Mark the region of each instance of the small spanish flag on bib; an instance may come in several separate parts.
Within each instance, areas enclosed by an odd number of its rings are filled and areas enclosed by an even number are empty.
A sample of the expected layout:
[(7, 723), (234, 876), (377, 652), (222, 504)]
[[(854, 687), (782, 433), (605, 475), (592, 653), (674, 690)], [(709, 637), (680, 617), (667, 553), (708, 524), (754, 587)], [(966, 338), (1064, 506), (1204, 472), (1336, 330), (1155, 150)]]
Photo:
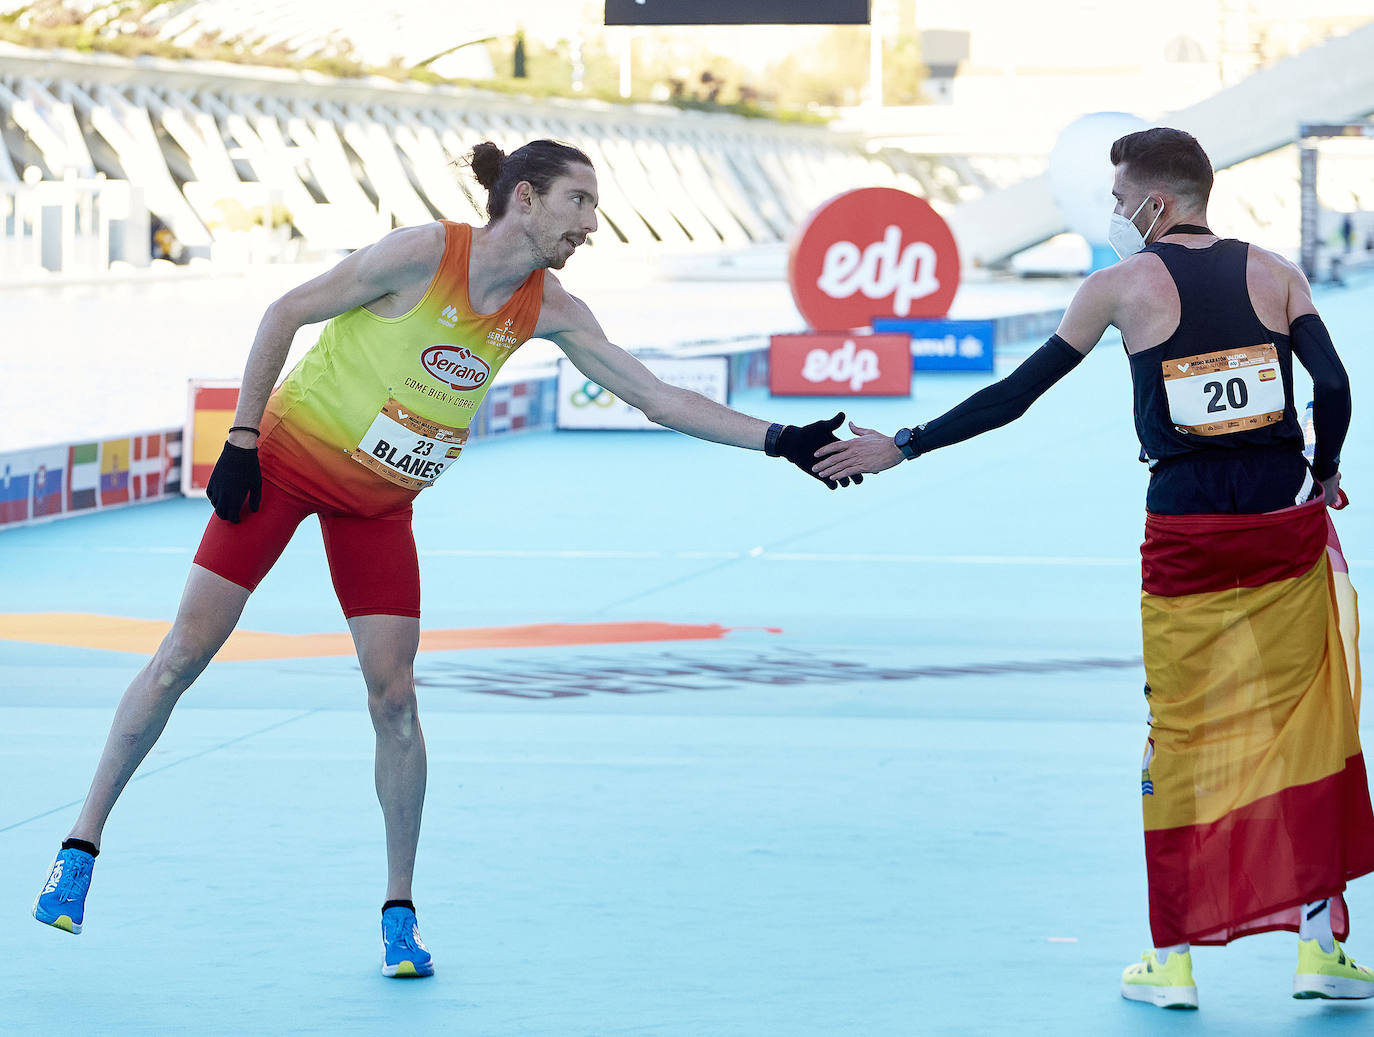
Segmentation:
[(1374, 870), (1374, 819), (1358, 732), (1359, 674), (1355, 593), (1323, 500), (1261, 515), (1148, 516), (1142, 554), (1142, 617), (1147, 693), (1151, 715), (1148, 794), (1142, 796), (1152, 934), (1155, 945), (1223, 944), (1244, 935), (1271, 930), (1298, 930), (1300, 904), (1331, 896), (1331, 921), (1338, 940), (1348, 936), (1349, 918), (1341, 893), (1350, 879)]

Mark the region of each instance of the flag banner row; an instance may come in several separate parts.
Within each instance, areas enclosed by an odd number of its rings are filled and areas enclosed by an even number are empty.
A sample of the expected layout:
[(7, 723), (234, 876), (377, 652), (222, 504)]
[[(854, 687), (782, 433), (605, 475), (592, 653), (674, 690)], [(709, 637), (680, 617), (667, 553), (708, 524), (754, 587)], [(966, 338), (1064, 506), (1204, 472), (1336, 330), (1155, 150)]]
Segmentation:
[[(191, 379), (188, 383), (187, 419), (184, 426), (103, 439), (0, 452), (0, 529), (180, 496), (201, 496), (233, 420), (239, 388), (238, 380)], [(473, 440), (524, 431), (552, 430), (556, 425), (557, 387), (555, 376), (536, 376), (495, 385), (471, 425)], [(768, 384), (767, 349), (726, 350), (730, 386), (755, 387)]]
[(0, 452), (0, 529), (179, 496), (181, 491), (182, 428), (172, 428), (110, 438)]

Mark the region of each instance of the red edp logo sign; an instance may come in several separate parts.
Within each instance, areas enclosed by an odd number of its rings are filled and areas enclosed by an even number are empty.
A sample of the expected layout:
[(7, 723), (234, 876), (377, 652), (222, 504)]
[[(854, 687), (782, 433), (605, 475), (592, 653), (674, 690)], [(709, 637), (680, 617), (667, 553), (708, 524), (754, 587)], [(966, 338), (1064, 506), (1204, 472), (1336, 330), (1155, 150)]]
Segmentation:
[(858, 395), (908, 396), (910, 392), (912, 365), (909, 336), (904, 334), (850, 335), (832, 333), (803, 335), (773, 335), (770, 340), (769, 366), (770, 388), (773, 395), (842, 396)]
[(922, 199), (893, 188), (865, 188), (843, 193), (825, 203), (808, 218), (791, 249), (788, 277), (798, 310), (814, 330), (837, 330), (867, 327), (877, 317), (938, 317), (946, 314), (957, 290), (961, 264), (953, 235), (945, 221)]

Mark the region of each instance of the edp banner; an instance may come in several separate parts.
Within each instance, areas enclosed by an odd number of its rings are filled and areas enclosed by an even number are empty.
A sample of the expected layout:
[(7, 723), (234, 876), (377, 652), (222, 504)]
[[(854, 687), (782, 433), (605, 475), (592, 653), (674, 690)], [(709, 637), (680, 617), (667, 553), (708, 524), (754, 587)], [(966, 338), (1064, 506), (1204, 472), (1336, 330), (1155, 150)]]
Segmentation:
[(820, 334), (784, 334), (771, 336), (769, 359), (771, 395), (834, 396), (854, 395), (909, 396), (911, 392), (912, 363), (908, 336), (904, 334), (849, 335), (837, 333)]
[[(557, 425), (558, 429), (627, 430), (655, 430), (663, 428), (647, 419), (641, 411), (632, 407), (595, 382), (588, 380), (567, 358), (560, 358), (557, 385)], [(728, 360), (724, 357), (700, 357), (696, 358), (640, 358), (653, 374), (668, 384), (692, 390), (724, 406), (728, 401)]]

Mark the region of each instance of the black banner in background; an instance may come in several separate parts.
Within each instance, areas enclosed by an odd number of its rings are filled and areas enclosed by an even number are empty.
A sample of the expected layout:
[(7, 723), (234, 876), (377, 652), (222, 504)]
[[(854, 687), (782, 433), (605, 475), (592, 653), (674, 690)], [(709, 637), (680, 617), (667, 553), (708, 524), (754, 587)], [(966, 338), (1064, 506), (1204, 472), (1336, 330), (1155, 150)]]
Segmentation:
[(870, 20), (870, 0), (605, 0), (605, 25), (713, 25), (736, 24), (868, 24)]

